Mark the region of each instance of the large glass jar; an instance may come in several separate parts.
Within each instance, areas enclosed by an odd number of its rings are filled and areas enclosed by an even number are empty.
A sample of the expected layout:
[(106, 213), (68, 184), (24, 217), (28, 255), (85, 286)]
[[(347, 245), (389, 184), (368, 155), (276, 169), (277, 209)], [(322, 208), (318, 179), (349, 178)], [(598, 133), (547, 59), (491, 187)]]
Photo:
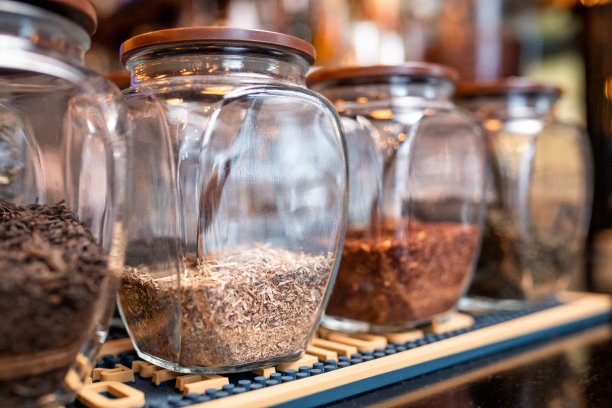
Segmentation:
[(248, 370), (295, 358), (301, 355), (319, 320), (337, 270), (337, 255), (343, 236), (347, 190), (347, 173), (343, 138), (334, 108), (325, 99), (305, 88), (305, 75), (314, 59), (313, 46), (297, 38), (270, 32), (212, 27), (197, 27), (157, 31), (136, 36), (122, 44), (122, 58), (133, 79), (128, 93), (149, 95), (162, 103), (172, 139), (168, 141), (151, 132), (134, 141), (140, 149), (131, 162), (136, 175), (130, 207), (133, 222), (130, 226), (125, 270), (119, 293), (120, 311), (141, 358), (173, 370), (183, 372), (228, 372)]
[(323, 69), (313, 73), (308, 77), (309, 84), (333, 102), (340, 113), (347, 140), (350, 181), (347, 229), (338, 277), (322, 324), (333, 329), (382, 332), (401, 330), (430, 322), (433, 317), (448, 315), (464, 292), (469, 281), (479, 244), (485, 174), (485, 150), (483, 138), (476, 122), (467, 114), (455, 107), (451, 99), (454, 89), (455, 72), (446, 67), (423, 63), (407, 63), (403, 65)]
[(63, 404), (72, 397), (73, 389), (81, 385), (90, 370), (100, 344), (105, 339), (107, 322), (114, 303), (112, 273), (122, 269), (122, 231), (119, 213), (123, 198), (125, 146), (119, 132), (122, 122), (117, 102), (119, 91), (112, 83), (84, 66), (83, 58), (96, 24), (94, 7), (87, 1), (50, 0), (46, 1), (0, 1), (0, 311), (0, 406), (21, 407)]
[(481, 254), (469, 295), (471, 306), (508, 307), (519, 307), (526, 302), (544, 301), (568, 286), (572, 274), (580, 267), (590, 215), (592, 190), (592, 161), (587, 138), (579, 127), (561, 123), (554, 117), (554, 105), (562, 93), (558, 87), (525, 78), (510, 78), (505, 80), (460, 84), (457, 93), (459, 103), (475, 113), (481, 122), (486, 137), (490, 167), (490, 182), (487, 189), (488, 205)]

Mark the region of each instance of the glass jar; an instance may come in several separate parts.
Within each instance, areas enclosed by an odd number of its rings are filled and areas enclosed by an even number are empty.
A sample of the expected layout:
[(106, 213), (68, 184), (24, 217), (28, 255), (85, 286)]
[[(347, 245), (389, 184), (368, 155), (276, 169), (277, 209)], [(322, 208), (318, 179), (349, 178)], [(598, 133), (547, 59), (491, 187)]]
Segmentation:
[(347, 190), (347, 173), (343, 138), (335, 111), (325, 99), (305, 88), (305, 75), (314, 59), (314, 50), (309, 43), (287, 35), (269, 32), (215, 27), (197, 27), (157, 31), (136, 36), (122, 44), (122, 60), (133, 77), (129, 93), (150, 95), (162, 104), (172, 139), (165, 142), (152, 133), (134, 141), (142, 148), (132, 159), (133, 170), (142, 174), (131, 188), (134, 197), (130, 203), (134, 224), (130, 226), (125, 270), (119, 293), (120, 311), (141, 358), (178, 372), (230, 372), (250, 370), (299, 357), (317, 326), (337, 270), (337, 255), (343, 236)]
[(554, 105), (562, 93), (558, 87), (525, 78), (510, 78), (505, 80), (461, 84), (457, 90), (458, 103), (475, 113), (485, 131), (490, 167), (490, 181), (487, 191), (488, 208), (486, 217), (481, 254), (466, 305), (493, 307), (521, 307), (527, 302), (542, 301), (567, 288), (572, 274), (580, 267), (590, 215), (592, 191), (592, 160), (587, 138), (580, 128), (559, 122), (554, 115)]
[(470, 279), (479, 244), (485, 174), (485, 146), (479, 126), (468, 114), (456, 108), (451, 100), (456, 74), (445, 66), (423, 63), (408, 63), (401, 65), (323, 69), (312, 73), (308, 78), (309, 85), (333, 102), (341, 116), (347, 141), (350, 181), (347, 229), (339, 272), (322, 325), (339, 330), (383, 332), (398, 331), (430, 322), (434, 317), (448, 315), (464, 292)]
[(94, 7), (87, 1), (52, 0), (43, 2), (0, 1), (0, 271), (0, 368), (0, 405), (14, 407), (60, 405), (72, 398), (74, 389), (81, 385), (90, 371), (100, 345), (105, 339), (108, 319), (113, 307), (113, 272), (122, 270), (122, 227), (120, 213), (123, 198), (125, 149), (120, 109), (118, 104), (119, 91), (112, 83), (84, 66), (83, 58), (96, 24)]

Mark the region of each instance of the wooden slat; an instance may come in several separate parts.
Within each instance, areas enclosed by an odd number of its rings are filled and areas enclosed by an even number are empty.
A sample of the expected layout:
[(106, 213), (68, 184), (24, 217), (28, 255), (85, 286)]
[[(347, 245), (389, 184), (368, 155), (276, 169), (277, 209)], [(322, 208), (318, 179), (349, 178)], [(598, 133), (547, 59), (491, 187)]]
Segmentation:
[(116, 357), (122, 352), (134, 351), (133, 345), (130, 338), (121, 338), (123, 339), (110, 340), (106, 342), (102, 345), (99, 353), (98, 354), (98, 360), (102, 359), (103, 356), (108, 355), (112, 355)]
[[(111, 381), (106, 382), (99, 382), (87, 385), (81, 388), (77, 395), (77, 399), (86, 406), (92, 408), (124, 408), (141, 407), (145, 405), (145, 396), (143, 392), (119, 382)], [(103, 391), (109, 393), (115, 398), (109, 398), (103, 395)]]
[(134, 371), (127, 367), (117, 363), (113, 369), (105, 368), (96, 368), (93, 370), (92, 377), (93, 380), (105, 381), (130, 382), (135, 382)]
[(424, 334), (422, 330), (415, 329), (415, 330), (408, 331), (395, 333), (388, 333), (384, 334), (384, 335), (390, 343), (405, 343), (409, 341), (414, 341), (418, 339), (423, 337)]
[(157, 366), (153, 364), (149, 364), (149, 365), (142, 366), (140, 369), (139, 375), (143, 378), (152, 378), (154, 373), (155, 372), (164, 370), (164, 368)]
[(163, 370), (157, 370), (152, 373), (152, 381), (155, 385), (159, 386), (162, 382), (166, 382), (167, 381), (172, 380), (182, 375), (182, 374), (171, 371), (166, 369), (161, 369)]
[(469, 315), (461, 313), (455, 313), (446, 321), (438, 321), (438, 319), (434, 319), (431, 325), (427, 330), (428, 332), (435, 333), (443, 333), (464, 328), (468, 328), (474, 325), (474, 318)]
[(311, 340), (310, 344), (314, 346), (323, 348), (334, 351), (341, 355), (349, 357), (353, 354), (357, 353), (358, 351), (357, 347), (320, 338), (316, 338)]
[(152, 366), (153, 366), (153, 364), (145, 361), (143, 360), (134, 360), (131, 365), (131, 369), (136, 373), (140, 373), (141, 369), (145, 367)]
[(183, 390), (184, 395), (187, 395), (191, 393), (196, 393), (200, 394), (205, 392), (208, 388), (220, 388), (224, 385), (229, 384), (229, 379), (226, 377), (218, 375), (202, 375), (202, 379), (201, 381), (185, 384), (184, 383)]
[(180, 391), (184, 391), (184, 385), (203, 380), (202, 375), (198, 374), (189, 374), (187, 375), (182, 375), (176, 378), (175, 387), (177, 389)]
[(308, 354), (316, 356), (319, 360), (323, 360), (332, 359), (337, 360), (338, 356), (337, 352), (323, 348), (312, 345), (308, 345), (306, 349), (306, 351)]
[(271, 366), (272, 367), (266, 367), (254, 370), (252, 372), (259, 376), (269, 377), (270, 375), (271, 374), (276, 372), (276, 371), (275, 367)]
[(302, 366), (311, 366), (315, 363), (319, 361), (318, 357), (313, 355), (308, 354), (304, 354), (298, 359), (290, 362), (278, 364), (275, 369), (278, 371), (285, 371), (290, 369), (297, 370)]
[(387, 344), (387, 340), (385, 337), (377, 335), (363, 334), (352, 333), (350, 334), (331, 331), (324, 335), (330, 340), (345, 344), (351, 345), (357, 347), (361, 351), (371, 351), (377, 348), (384, 348)]

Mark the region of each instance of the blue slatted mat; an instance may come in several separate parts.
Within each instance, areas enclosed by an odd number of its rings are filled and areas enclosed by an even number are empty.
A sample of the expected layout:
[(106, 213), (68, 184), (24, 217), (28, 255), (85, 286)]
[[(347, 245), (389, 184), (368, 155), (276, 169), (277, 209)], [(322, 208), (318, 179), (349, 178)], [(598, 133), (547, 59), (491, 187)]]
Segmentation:
[[(135, 375), (135, 382), (127, 384), (145, 393), (147, 408), (167, 408), (189, 406), (242, 406), (248, 396), (258, 396), (250, 406), (299, 407), (310, 407), (319, 406), (388, 385), (486, 356), (588, 328), (610, 321), (610, 300), (606, 295), (577, 295), (578, 303), (574, 304), (575, 300), (558, 301), (554, 300), (544, 304), (519, 310), (490, 312), (473, 315), (474, 324), (470, 327), (439, 333), (427, 333), (417, 340), (400, 343), (390, 343), (384, 348), (360, 352), (349, 356), (341, 356), (336, 360), (321, 361), (310, 366), (273, 374), (265, 378), (251, 373), (227, 374), (229, 384), (217, 389), (208, 389), (203, 394), (184, 395), (176, 390), (174, 379), (156, 386), (150, 379)], [(465, 340), (457, 353), (445, 353), (419, 361), (404, 357), (418, 355), (418, 350), (435, 344), (452, 346), (454, 339), (468, 339), (470, 335), (482, 343), (472, 348), (465, 346)], [(118, 357), (106, 356), (98, 363), (98, 367), (112, 368), (118, 363), (129, 367), (136, 356), (132, 353), (121, 353)], [(483, 344), (480, 334), (501, 326), (510, 333), (500, 337), (499, 341)], [(526, 325), (534, 326), (533, 330), (520, 330)], [(84, 407), (77, 402), (67, 407)], [(350, 372), (350, 378), (342, 374)], [(281, 397), (275, 398), (276, 390)]]

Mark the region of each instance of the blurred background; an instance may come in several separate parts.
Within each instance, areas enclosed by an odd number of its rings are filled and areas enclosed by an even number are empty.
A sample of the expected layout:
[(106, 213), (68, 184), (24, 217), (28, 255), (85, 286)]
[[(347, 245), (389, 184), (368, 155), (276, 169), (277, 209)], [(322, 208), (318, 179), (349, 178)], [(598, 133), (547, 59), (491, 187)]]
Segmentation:
[(580, 124), (588, 130), (595, 161), (595, 193), (588, 248), (582, 270), (577, 274), (574, 288), (612, 292), (612, 0), (93, 0), (99, 14), (99, 27), (93, 38), (93, 45), (86, 57), (87, 64), (98, 71), (115, 75), (123, 70), (118, 57), (120, 44), (132, 36), (145, 32), (164, 28), (209, 25), (262, 29), (290, 34), (311, 42), (316, 48), (318, 66), (392, 64), (416, 60), (447, 64), (458, 70), (463, 80), (483, 80), (509, 76), (526, 76), (551, 82), (562, 87), (564, 92), (556, 113), (561, 120)]

